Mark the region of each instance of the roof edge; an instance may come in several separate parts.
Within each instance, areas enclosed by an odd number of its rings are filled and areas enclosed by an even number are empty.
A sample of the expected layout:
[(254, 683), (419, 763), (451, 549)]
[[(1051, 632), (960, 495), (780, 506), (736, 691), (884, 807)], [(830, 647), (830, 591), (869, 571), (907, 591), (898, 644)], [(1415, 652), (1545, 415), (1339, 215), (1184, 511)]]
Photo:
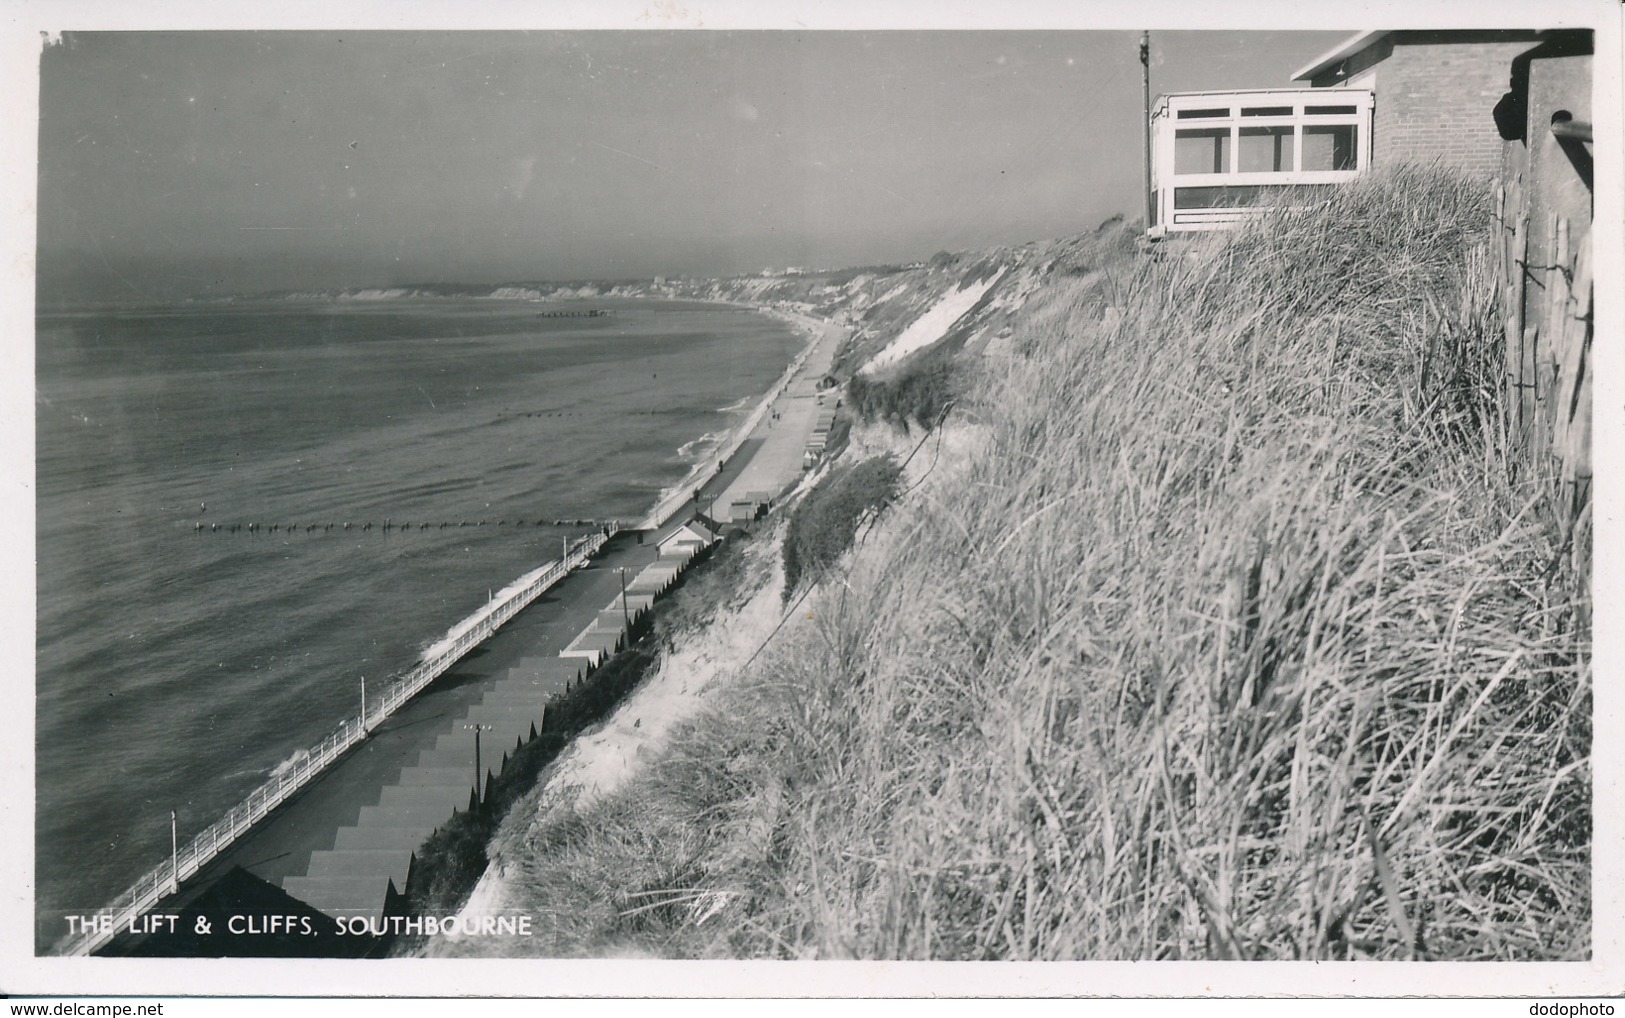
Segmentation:
[(1389, 30), (1360, 32), (1351, 36), (1334, 48), (1324, 53), (1293, 74), (1291, 80), (1308, 80), (1319, 74), (1328, 68), (1352, 55), (1373, 45), (1391, 33)]

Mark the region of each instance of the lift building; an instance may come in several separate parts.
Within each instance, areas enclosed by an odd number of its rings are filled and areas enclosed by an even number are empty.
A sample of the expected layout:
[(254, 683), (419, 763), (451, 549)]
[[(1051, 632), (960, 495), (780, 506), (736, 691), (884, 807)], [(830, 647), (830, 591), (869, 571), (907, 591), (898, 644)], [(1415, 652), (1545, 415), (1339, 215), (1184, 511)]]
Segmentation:
[(1224, 228), (1272, 204), (1311, 202), (1317, 192), (1392, 164), (1437, 162), (1485, 178), (1521, 170), (1510, 162), (1546, 143), (1542, 104), (1588, 122), (1591, 38), (1590, 31), (1446, 31), (1373, 31), (1354, 34), (1294, 73), (1291, 87), (1245, 91), (1180, 93), (1161, 96), (1151, 111), (1152, 236)]

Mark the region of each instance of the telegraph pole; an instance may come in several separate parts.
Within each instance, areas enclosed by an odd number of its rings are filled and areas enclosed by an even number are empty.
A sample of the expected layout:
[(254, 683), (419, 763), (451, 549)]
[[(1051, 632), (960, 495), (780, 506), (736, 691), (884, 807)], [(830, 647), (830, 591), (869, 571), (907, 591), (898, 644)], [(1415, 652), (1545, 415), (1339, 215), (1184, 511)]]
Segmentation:
[(1154, 226), (1154, 193), (1152, 185), (1152, 171), (1151, 162), (1152, 156), (1150, 123), (1151, 115), (1151, 97), (1149, 68), (1150, 62), (1150, 44), (1148, 31), (1142, 31), (1139, 47), (1139, 55), (1142, 66), (1143, 113), (1142, 120), (1144, 159), (1144, 179), (1145, 221), (1147, 230)]
[(474, 731), (475, 765), (475, 796), (478, 803), (483, 806), (484, 783), (483, 779), (484, 775), (481, 759), (481, 732), (493, 730), (494, 725), (479, 723), (465, 723), (462, 728)]
[(178, 892), (178, 842), (177, 819), (176, 811), (172, 810), (171, 815), (172, 845), (172, 881), (173, 891)]
[(627, 639), (630, 643), (631, 636), (630, 630), (629, 607), (627, 603), (627, 591), (625, 575), (628, 567), (618, 567), (621, 586), (621, 602), (623, 610), (623, 624), (627, 634)]

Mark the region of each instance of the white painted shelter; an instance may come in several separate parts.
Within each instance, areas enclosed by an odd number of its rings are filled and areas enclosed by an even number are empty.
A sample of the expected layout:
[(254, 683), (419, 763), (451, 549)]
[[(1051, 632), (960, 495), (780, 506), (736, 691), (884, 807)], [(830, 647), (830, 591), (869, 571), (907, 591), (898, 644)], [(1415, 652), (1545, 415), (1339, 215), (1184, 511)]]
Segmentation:
[(1175, 232), (1221, 229), (1283, 202), (1311, 201), (1326, 186), (1351, 181), (1370, 167), (1373, 92), (1358, 88), (1297, 88), (1167, 94), (1160, 97), (1151, 114), (1153, 221), (1148, 232), (1154, 239)]

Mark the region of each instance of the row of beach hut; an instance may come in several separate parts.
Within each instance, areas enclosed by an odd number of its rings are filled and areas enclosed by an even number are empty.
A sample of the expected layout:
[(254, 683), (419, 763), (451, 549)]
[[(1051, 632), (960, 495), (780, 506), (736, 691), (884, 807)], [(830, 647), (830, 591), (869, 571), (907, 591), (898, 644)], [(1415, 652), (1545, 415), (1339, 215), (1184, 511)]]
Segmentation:
[(395, 782), (383, 789), (378, 804), (361, 808), (356, 824), (339, 829), (333, 849), (312, 852), (305, 875), (284, 877), (282, 889), (328, 915), (379, 919), (395, 911), (409, 883), (417, 852), (428, 837), (459, 811), (477, 807), (511, 755), (544, 730), (547, 704), (583, 680), (631, 639), (632, 627), (675, 582), (695, 557), (715, 543), (718, 535), (696, 520), (676, 528), (658, 543), (659, 558), (625, 580), (624, 588), (557, 657), (525, 657), (420, 754), (416, 764), (405, 768)]
[(836, 407), (825, 404), (825, 396), (819, 396), (820, 408), (814, 425), (813, 432), (806, 445), (803, 458), (803, 469), (811, 469), (824, 459), (836, 414)]
[(633, 626), (676, 581), (694, 557), (715, 543), (717, 536), (701, 522), (692, 520), (676, 528), (658, 542), (658, 558), (629, 578), (623, 572), (623, 589), (560, 654), (561, 658), (577, 660), (589, 667), (596, 667), (626, 645), (631, 639)]

